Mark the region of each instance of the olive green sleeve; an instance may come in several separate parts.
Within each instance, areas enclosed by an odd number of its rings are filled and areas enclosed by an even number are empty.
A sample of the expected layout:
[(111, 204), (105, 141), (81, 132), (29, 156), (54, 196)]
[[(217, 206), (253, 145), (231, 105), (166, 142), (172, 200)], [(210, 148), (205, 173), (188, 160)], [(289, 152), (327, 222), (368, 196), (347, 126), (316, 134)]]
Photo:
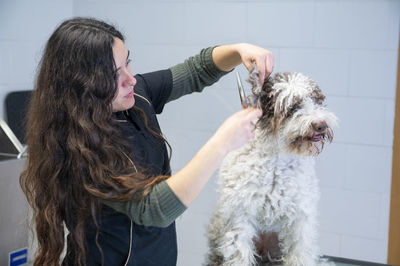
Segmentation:
[(149, 194), (141, 200), (137, 202), (132, 201), (130, 202), (121, 202), (103, 201), (104, 204), (116, 210), (125, 214), (137, 224), (148, 226), (164, 227), (168, 226), (185, 211), (187, 207), (180, 201), (165, 181), (163, 181), (153, 187)]
[(182, 96), (194, 92), (200, 92), (205, 88), (203, 87), (209, 86), (216, 82), (223, 76), (230, 72), (225, 72), (218, 69), (214, 62), (212, 58), (212, 52), (215, 47), (211, 47), (200, 50), (200, 53), (185, 60), (184, 63), (178, 64), (170, 68), (171, 72), (172, 72), (173, 84), (172, 90), (168, 101), (171, 101), (177, 99)]

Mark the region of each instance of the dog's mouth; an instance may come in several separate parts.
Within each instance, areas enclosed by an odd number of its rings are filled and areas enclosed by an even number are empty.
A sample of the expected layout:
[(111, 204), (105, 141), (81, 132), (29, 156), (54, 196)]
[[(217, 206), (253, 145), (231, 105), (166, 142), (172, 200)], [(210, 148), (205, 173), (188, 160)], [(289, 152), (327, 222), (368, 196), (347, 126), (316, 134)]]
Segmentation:
[(313, 142), (317, 142), (324, 141), (326, 136), (326, 133), (315, 133), (317, 134), (312, 135), (314, 136), (306, 137), (306, 140)]
[(304, 154), (318, 155), (323, 149), (325, 142), (332, 142), (333, 138), (333, 131), (328, 127), (322, 131), (316, 131), (311, 129), (309, 133), (305, 135), (299, 136), (293, 136), (288, 147), (290, 151), (295, 152), (299, 154)]

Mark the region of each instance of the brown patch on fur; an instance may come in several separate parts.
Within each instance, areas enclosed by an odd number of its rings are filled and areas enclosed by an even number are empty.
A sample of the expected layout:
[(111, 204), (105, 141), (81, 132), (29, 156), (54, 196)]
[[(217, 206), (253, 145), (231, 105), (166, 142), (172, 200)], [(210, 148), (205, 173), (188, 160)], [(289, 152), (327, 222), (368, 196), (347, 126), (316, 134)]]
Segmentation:
[(271, 263), (270, 258), (274, 260), (280, 260), (282, 256), (279, 244), (279, 240), (278, 233), (274, 232), (270, 232), (266, 233), (265, 232), (263, 233), (259, 233), (256, 238), (253, 239), (257, 253), (259, 256), (257, 259), (259, 265), (263, 265), (265, 263)]
[(286, 109), (286, 116), (287, 118), (292, 117), (292, 116), (297, 110), (301, 108), (302, 99), (299, 97), (295, 97), (293, 100), (293, 104), (291, 106), (287, 111)]
[[(272, 134), (276, 136), (281, 126), (285, 119), (289, 118), (301, 107), (302, 99), (299, 97), (294, 98), (294, 101), (290, 108), (286, 110), (281, 110), (276, 106), (279, 95), (273, 90), (273, 86), (276, 82), (280, 82), (288, 80), (289, 72), (285, 72), (283, 73), (278, 73), (272, 78), (270, 77), (266, 79), (262, 87), (261, 92), (257, 95), (258, 101), (258, 105), (263, 111), (262, 115), (258, 122), (258, 126), (265, 132), (268, 134)], [(284, 107), (286, 104), (284, 101)]]
[(310, 93), (310, 97), (314, 100), (314, 102), (320, 105), (322, 104), (326, 97), (325, 96), (322, 92), (318, 85), (314, 82), (312, 82), (311, 85), (314, 89), (313, 88), (311, 95)]
[(272, 78), (270, 77), (265, 80), (262, 89), (258, 96), (259, 105), (262, 110), (262, 115), (259, 120), (257, 124), (263, 131), (270, 133), (276, 133), (279, 128), (280, 122), (283, 119), (276, 119), (275, 116), (274, 103), (275, 101), (272, 88), (274, 83)]

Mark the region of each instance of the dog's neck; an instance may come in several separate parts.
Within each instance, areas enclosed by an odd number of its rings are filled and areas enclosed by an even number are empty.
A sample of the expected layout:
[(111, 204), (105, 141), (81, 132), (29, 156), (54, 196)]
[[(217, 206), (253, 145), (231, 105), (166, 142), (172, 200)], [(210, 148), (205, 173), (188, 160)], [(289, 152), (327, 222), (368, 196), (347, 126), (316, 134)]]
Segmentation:
[(288, 151), (287, 146), (284, 139), (278, 136), (266, 135), (260, 130), (256, 129), (255, 134), (252, 145), (257, 148), (262, 150), (262, 153), (266, 156), (271, 159), (273, 158), (279, 161), (296, 160), (314, 160), (314, 157), (294, 153)]

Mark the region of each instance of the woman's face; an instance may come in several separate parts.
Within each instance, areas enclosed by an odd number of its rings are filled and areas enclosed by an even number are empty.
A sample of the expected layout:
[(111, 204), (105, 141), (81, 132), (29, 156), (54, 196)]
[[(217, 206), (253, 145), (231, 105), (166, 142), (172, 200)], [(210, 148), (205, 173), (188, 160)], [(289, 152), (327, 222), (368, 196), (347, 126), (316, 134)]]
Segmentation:
[(117, 93), (115, 97), (112, 102), (112, 106), (113, 112), (121, 111), (126, 110), (132, 108), (135, 102), (134, 97), (134, 87), (136, 83), (136, 80), (131, 73), (130, 65), (129, 52), (126, 48), (123, 42), (118, 38), (114, 38), (113, 52), (114, 60), (117, 68), (116, 71), (117, 75), (118, 85)]

